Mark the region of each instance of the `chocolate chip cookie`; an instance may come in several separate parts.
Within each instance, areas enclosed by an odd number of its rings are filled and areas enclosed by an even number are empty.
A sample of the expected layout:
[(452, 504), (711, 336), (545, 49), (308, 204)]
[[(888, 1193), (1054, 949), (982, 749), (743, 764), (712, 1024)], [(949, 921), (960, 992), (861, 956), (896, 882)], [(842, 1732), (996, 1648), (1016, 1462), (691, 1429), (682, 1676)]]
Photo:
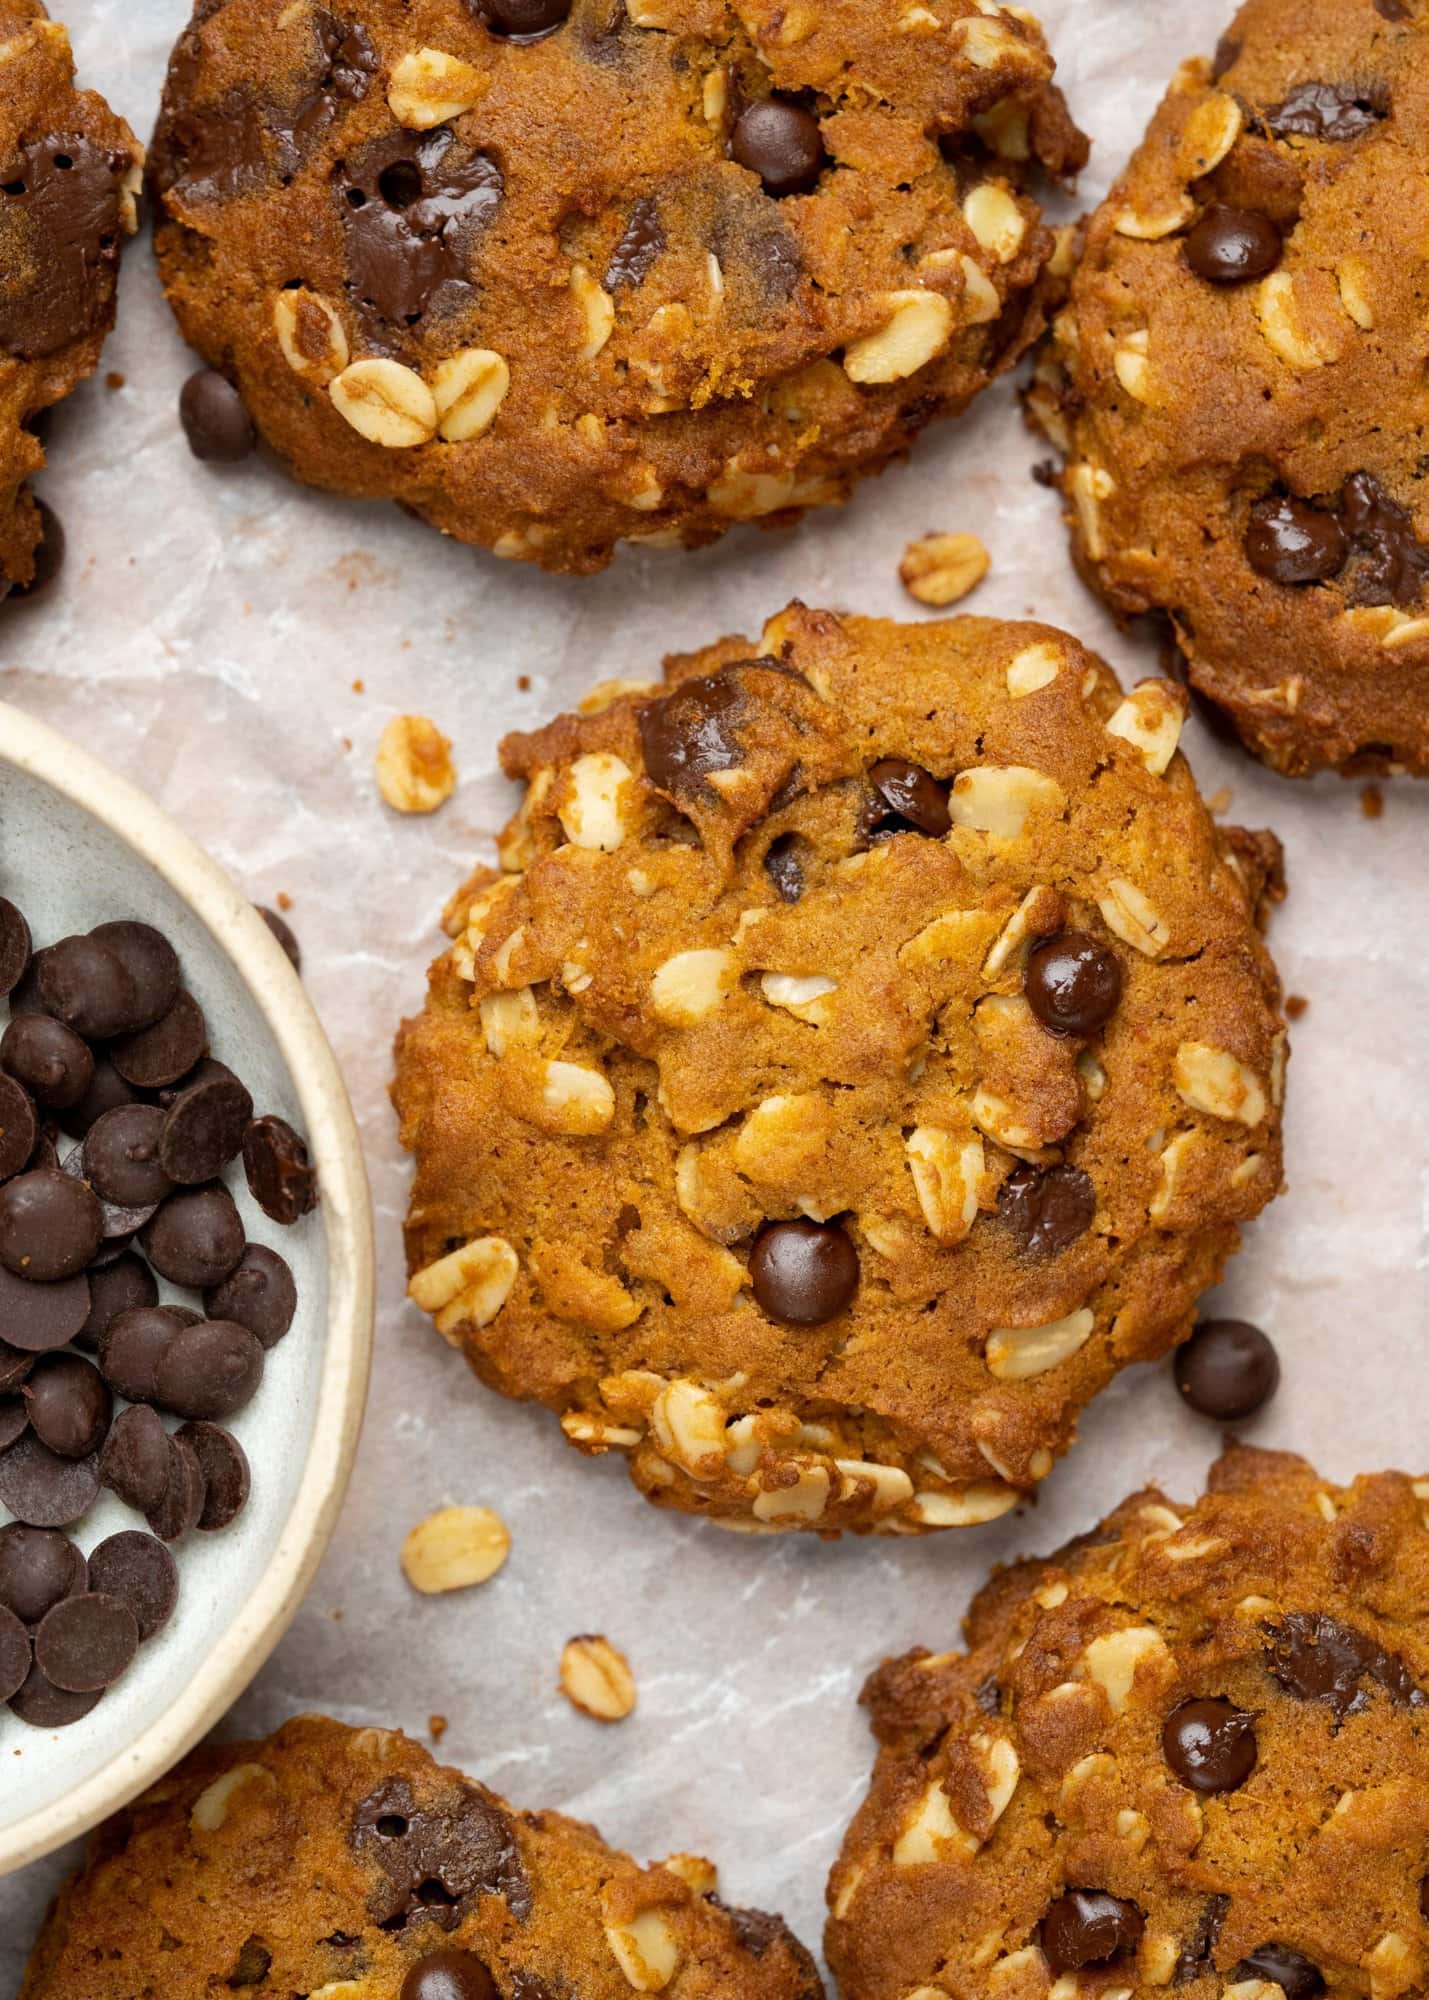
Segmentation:
[(986, 1521), (1016, 1505), (1071, 1440), (1079, 1410), (1126, 1363), (1157, 1357), (1190, 1332), (1193, 1304), (1279, 1185), (1282, 1036), (1277, 982), (1255, 918), (1279, 871), (1273, 837), (1217, 832), (1178, 750), (1183, 694), (1151, 680), (1129, 693), (1073, 639), (1046, 626), (964, 619), (911, 627), (791, 607), (761, 633), (668, 661), (664, 685), (610, 684), (538, 733), (507, 738), (502, 760), (526, 796), (500, 843), (501, 872), (479, 869), (448, 911), (453, 944), (432, 969), (426, 1012), (400, 1034), (395, 1098), (417, 1170), (407, 1234), (412, 1296), (492, 1388), (549, 1406), (580, 1450), (623, 1453), (636, 1484), (657, 1504), (756, 1529), (917, 1531)]
[(857, 475), (880, 468), (934, 416), (958, 411), (1038, 333), (1058, 242), (1028, 191), (1038, 171), (1072, 174), (1087, 150), (1054, 85), (1047, 46), (1029, 13), (979, 0), (857, 0), (836, 10), (797, 0), (341, 0), (276, 9), (266, 0), (202, 0), (174, 55), (153, 150), (161, 273), (186, 338), (236, 384), (259, 428), (295, 476), (328, 490), (397, 500), (456, 538), (559, 571), (599, 570), (622, 539), (691, 545), (712, 541), (737, 520), (792, 520), (804, 507), (846, 500)]
[(1426, 1482), (1387, 1472), (1336, 1488), (1298, 1457), (1233, 1447), (1212, 1471), (1207, 1495), (1188, 1509), (1149, 1489), (1131, 1497), (1089, 1536), (996, 1575), (972, 1604), (965, 1653), (917, 1651), (879, 1667), (863, 1693), (880, 1746), (870, 1793), (853, 1821), (829, 1884), (828, 1956), (845, 2000), (1039, 2000), (1048, 1995), (1177, 1992), (1192, 2000), (1312, 2000), (1325, 1993), (1393, 1996), (1422, 1991), (1429, 1971), (1429, 1797)]
[(676, 2000), (822, 2000), (813, 1960), (777, 1917), (724, 1905), (713, 1864), (684, 1854), (645, 1868), (607, 1847), (593, 1828), (551, 1812), (516, 1812), (490, 1790), (445, 1767), (399, 1733), (307, 1717), (292, 1721), (269, 1740), (201, 1751), (93, 1837), (84, 1871), (63, 1890), (34, 1951), (21, 2000), (131, 2000), (144, 1993), (184, 1996), (235, 1991), (346, 2000), (616, 2000), (659, 1991)]
[(39, 416), (94, 372), (113, 318), (121, 243), (134, 229), (144, 150), (96, 92), (76, 90), (68, 35), (37, 0), (0, 0), (0, 350), (8, 359), (0, 424), (0, 595), (38, 585), (47, 567), (58, 567), (59, 530), (25, 483), (46, 461), (35, 428)]
[(1422, 0), (1248, 0), (1212, 61), (1184, 64), (1126, 172), (1088, 225), (1084, 254), (1031, 405), (1068, 460), (1061, 479), (1079, 568), (1117, 613), (1168, 613), (1195, 686), (1225, 712), (1250, 748), (1274, 767), (1296, 776), (1326, 767), (1429, 770), (1429, 502), (1423, 440), (1424, 246), (1429, 237), (1429, 9)]

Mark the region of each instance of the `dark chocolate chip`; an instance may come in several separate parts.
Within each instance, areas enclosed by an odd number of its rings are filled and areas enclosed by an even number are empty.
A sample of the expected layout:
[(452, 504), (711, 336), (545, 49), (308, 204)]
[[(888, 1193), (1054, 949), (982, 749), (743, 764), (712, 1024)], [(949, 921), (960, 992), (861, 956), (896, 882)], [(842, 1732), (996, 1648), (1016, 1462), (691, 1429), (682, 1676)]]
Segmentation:
[(222, 1283), (208, 1290), (204, 1296), (205, 1309), (211, 1318), (235, 1321), (252, 1332), (265, 1350), (272, 1348), (289, 1330), (296, 1310), (297, 1294), (291, 1270), (285, 1260), (266, 1245), (249, 1242), (237, 1267)]
[(1134, 1904), (1100, 1891), (1073, 1888), (1055, 1901), (1040, 1922), (1041, 1947), (1054, 1974), (1072, 1973), (1088, 1965), (1102, 1965), (1136, 1948), (1144, 1931), (1144, 1917)]
[(39, 523), (39, 538), (32, 551), (32, 573), (28, 579), (10, 586), (6, 595), (12, 604), (27, 603), (44, 595), (60, 574), (64, 565), (67, 543), (66, 534), (60, 519), (47, 501), (35, 496), (35, 507)]
[(74, 1337), (76, 1344), (94, 1351), (113, 1320), (121, 1313), (135, 1308), (154, 1306), (158, 1300), (157, 1282), (146, 1264), (133, 1252), (126, 1252), (109, 1265), (88, 1272), (90, 1307), (86, 1320)]
[(651, 197), (641, 197), (632, 206), (626, 227), (613, 252), (605, 273), (605, 286), (608, 291), (640, 284), (667, 245), (656, 202)]
[(769, 1224), (757, 1236), (749, 1260), (751, 1282), (758, 1304), (772, 1318), (795, 1325), (818, 1325), (832, 1319), (850, 1303), (859, 1285), (859, 1264), (856, 1250), (846, 1231), (839, 1224), (800, 1219)]
[(135, 1090), (121, 1078), (105, 1055), (94, 1056), (91, 1080), (84, 1093), (75, 1104), (59, 1109), (57, 1117), (61, 1129), (72, 1137), (83, 1138), (106, 1112), (139, 1101)]
[(288, 957), (295, 971), (301, 974), (301, 953), (298, 941), (291, 927), (280, 913), (266, 906), (256, 906), (260, 915)]
[(31, 1282), (51, 1282), (80, 1274), (100, 1245), (103, 1226), (99, 1202), (86, 1185), (60, 1170), (42, 1168), (23, 1173), (0, 1186), (0, 1260), (9, 1271)]
[(1260, 501), (1252, 509), (1244, 544), (1249, 565), (1260, 575), (1280, 584), (1295, 585), (1324, 581), (1342, 570), (1349, 553), (1349, 542), (1335, 515), (1289, 495)]
[(65, 1527), (80, 1519), (94, 1503), (99, 1491), (98, 1458), (64, 1459), (51, 1451), (28, 1432), (0, 1456), (0, 1499), (17, 1520), (29, 1526), (54, 1529)]
[(0, 1606), (0, 1701), (8, 1701), (22, 1686), (31, 1669), (33, 1656), (30, 1633), (17, 1616), (7, 1608)]
[(175, 1333), (158, 1358), (155, 1373), (155, 1400), (162, 1409), (184, 1418), (213, 1420), (233, 1415), (250, 1401), (262, 1379), (265, 1352), (250, 1331), (232, 1321), (199, 1320)]
[(286, 1121), (271, 1114), (251, 1121), (241, 1141), (244, 1170), (250, 1192), (264, 1213), (279, 1224), (292, 1225), (316, 1206), (319, 1183), (304, 1140)]
[(39, 1137), (39, 1123), (33, 1100), (23, 1086), (7, 1074), (0, 1073), (0, 1181), (7, 1180), (22, 1171), (29, 1160)]
[(1175, 1356), (1174, 1375), (1178, 1389), (1195, 1411), (1218, 1422), (1235, 1422), (1251, 1416), (1268, 1402), (1278, 1386), (1280, 1370), (1276, 1350), (1267, 1335), (1250, 1323), (1229, 1319), (1214, 1319), (1201, 1322)]
[(764, 857), (764, 868), (781, 899), (789, 903), (798, 903), (804, 892), (805, 882), (804, 871), (800, 856), (801, 845), (799, 836), (791, 833), (777, 837), (770, 845)]
[(19, 1719), (34, 1727), (52, 1729), (72, 1725), (89, 1714), (102, 1697), (103, 1690), (84, 1694), (69, 1693), (56, 1687), (36, 1664), (30, 1671), (23, 1685), (10, 1700), (9, 1707)]
[(1166, 1718), (1162, 1732), (1162, 1748), (1167, 1764), (1181, 1782), (1197, 1793), (1216, 1794), (1238, 1789), (1249, 1778), (1257, 1762), (1257, 1744), (1253, 1716), (1222, 1697), (1208, 1697), (1184, 1701)]
[(180, 991), (167, 1011), (149, 1027), (116, 1041), (109, 1050), (110, 1059), (122, 1078), (139, 1089), (159, 1089), (177, 1082), (195, 1067), (208, 1050), (207, 1029), (201, 1008), (187, 991)]
[(30, 962), (32, 942), (27, 920), (17, 906), (0, 896), (0, 997), (7, 997), (21, 981)]
[(89, 1558), (90, 1588), (126, 1604), (136, 1620), (141, 1643), (148, 1640), (166, 1625), (176, 1605), (179, 1592), (178, 1568), (168, 1548), (155, 1537), (138, 1530), (126, 1530), (109, 1537), (95, 1547)]
[(214, 1179), (239, 1154), (253, 1110), (253, 1100), (248, 1090), (227, 1066), (210, 1060), (203, 1063), (175, 1096), (161, 1120), (162, 1134), (157, 1153), (166, 1179), (190, 1186)]
[(6, 1449), (25, 1433), (29, 1425), (27, 1408), (23, 1395), (12, 1393), (0, 1394), (0, 1451)]
[(165, 1201), (142, 1231), (143, 1250), (156, 1271), (173, 1283), (201, 1290), (219, 1283), (235, 1269), (241, 1258), (246, 1241), (241, 1217), (226, 1187), (216, 1182), (197, 1189), (181, 1189)]
[(34, 1642), (35, 1661), (52, 1685), (72, 1694), (95, 1693), (115, 1683), (133, 1662), (140, 1640), (137, 1618), (126, 1602), (93, 1589), (87, 1594), (66, 1599), (48, 1612), (36, 1630)]
[(156, 1378), (159, 1359), (177, 1333), (197, 1316), (189, 1309), (168, 1304), (130, 1308), (116, 1314), (99, 1341), (98, 1364), (107, 1383), (129, 1402), (152, 1402), (156, 1394)]
[(73, 1459), (84, 1458), (99, 1450), (107, 1436), (114, 1406), (110, 1389), (92, 1363), (78, 1355), (61, 1353), (40, 1356), (23, 1390), (30, 1426), (39, 1441), (61, 1457)]
[(1276, 268), (1282, 252), (1282, 235), (1272, 218), (1248, 209), (1216, 204), (1207, 209), (1185, 240), (1185, 257), (1192, 271), (1203, 280), (1219, 285), (1230, 285), (1264, 277)]
[(686, 680), (671, 693), (639, 710), (638, 724), (647, 779), (660, 790), (676, 795), (705, 791), (705, 781), (711, 773), (733, 768), (743, 762), (743, 751), (735, 731), (744, 711), (744, 697), (738, 679), (724, 672)]
[(205, 1480), (205, 1499), (197, 1525), (201, 1531), (218, 1531), (228, 1526), (241, 1513), (249, 1497), (251, 1482), (249, 1462), (241, 1445), (227, 1429), (208, 1421), (191, 1421), (183, 1425), (178, 1435), (187, 1440), (196, 1453)]
[(864, 818), (864, 831), (868, 838), (879, 838), (910, 831), (939, 839), (949, 831), (948, 785), (917, 765), (902, 759), (888, 758), (876, 762), (867, 773), (874, 793)]
[(39, 1011), (14, 1014), (0, 1039), (0, 1068), (25, 1087), (40, 1106), (59, 1111), (79, 1103), (92, 1083), (95, 1067), (93, 1055), (81, 1037), (60, 1022)]
[(1219, 1894), (1210, 1897), (1202, 1907), (1194, 1930), (1179, 1953), (1173, 1973), (1173, 1983), (1179, 1986), (1201, 1977), (1211, 1970), (1214, 1950), (1229, 1907), (1229, 1896)]
[(1429, 547), (1418, 542), (1409, 510), (1391, 498), (1373, 475), (1360, 472), (1346, 481), (1339, 503), (1339, 520), (1358, 558), (1348, 593), (1355, 604), (1375, 606), (1393, 604), (1405, 609), (1417, 603), (1429, 572)]
[(44, 134), (18, 147), (0, 172), (0, 225), (6, 245), (5, 265), (12, 275), (0, 296), (0, 345), (23, 359), (45, 358), (99, 330), (109, 310), (123, 232), (120, 210), (122, 183), (134, 165), (127, 149), (103, 147), (78, 132)]
[[(94, 1260), (100, 1263), (106, 1256), (123, 1254), (137, 1231), (154, 1214), (156, 1205), (151, 1203), (138, 1207), (126, 1207), (97, 1197), (101, 1213), (101, 1243)], [(61, 1171), (86, 1188), (90, 1187), (85, 1171), (85, 1161), (82, 1147), (75, 1147), (61, 1162)]]
[(87, 1563), (79, 1547), (61, 1532), (12, 1523), (0, 1529), (0, 1603), (27, 1624), (37, 1624), (54, 1604), (69, 1596), (83, 1593), (87, 1587)]
[(114, 920), (95, 927), (90, 935), (120, 958), (135, 985), (138, 1010), (133, 1026), (138, 1029), (154, 1025), (168, 1012), (178, 997), (181, 981), (179, 960), (172, 944), (156, 927), (134, 920)]
[(204, 1480), (198, 1457), (189, 1441), (176, 1434), (170, 1437), (169, 1475), (164, 1494), (158, 1506), (145, 1516), (153, 1533), (167, 1543), (181, 1539), (197, 1526), (204, 1504)]
[(1387, 87), (1379, 83), (1360, 89), (1347, 84), (1307, 81), (1294, 87), (1278, 107), (1271, 108), (1266, 115), (1268, 127), (1278, 136), (1297, 136), (1332, 141), (1346, 141), (1362, 136), (1388, 115), (1391, 104)]
[(1094, 1185), (1085, 1171), (1065, 1163), (1043, 1170), (1024, 1164), (1014, 1168), (1002, 1185), (998, 1197), (998, 1217), (1012, 1235), (1018, 1254), (1035, 1262), (1064, 1252), (1085, 1233), (1095, 1216), (1097, 1204)]
[(227, 465), (240, 462), (250, 456), (256, 444), (256, 430), (237, 388), (214, 369), (202, 369), (188, 376), (179, 395), (179, 418), (191, 452), (200, 461)]
[(100, 1457), (100, 1483), (137, 1512), (148, 1514), (161, 1505), (170, 1479), (169, 1435), (156, 1410), (144, 1404), (137, 1404), (121, 1412), (114, 1422)]
[(172, 1189), (173, 1181), (159, 1161), (160, 1143), (166, 1127), (166, 1116), (157, 1106), (135, 1102), (104, 1113), (85, 1136), (82, 1152), (83, 1175), (96, 1195), (109, 1204), (133, 1208), (154, 1208)]
[(413, 1963), (405, 1975), (399, 1993), (399, 2000), (501, 2000), (500, 1990), (485, 1963), (468, 1949), (442, 1948)]
[(37, 990), (46, 1013), (59, 1020), (87, 1041), (101, 1040), (134, 1030), (139, 1009), (138, 991), (127, 968), (118, 955), (93, 935), (70, 935), (49, 946), (38, 963)]
[(1288, 2000), (1313, 2000), (1325, 1990), (1326, 1982), (1318, 1968), (1307, 1958), (1290, 1947), (1277, 1943), (1268, 1943), (1247, 1954), (1230, 1975), (1230, 1981), (1266, 1981), (1280, 1985)]
[(16, 1389), (26, 1380), (34, 1365), (35, 1358), (33, 1354), (15, 1348), (0, 1340), (0, 1394), (7, 1394)]
[(338, 198), (346, 241), (349, 287), (364, 321), (380, 342), (401, 339), (424, 315), (446, 315), (474, 297), (471, 273), (474, 242), (500, 204), (504, 186), (501, 170), (491, 155), (471, 149), (448, 125), (421, 132), (394, 132), (373, 141), (337, 169)]
[(1229, 34), (1225, 34), (1219, 39), (1214, 55), (1211, 74), (1212, 81), (1219, 82), (1238, 61), (1242, 52), (1242, 42)]
[(1289, 1613), (1267, 1629), (1267, 1666), (1278, 1684), (1297, 1699), (1323, 1701), (1340, 1721), (1369, 1707), (1372, 1697), (1366, 1681), (1380, 1687), (1397, 1707), (1422, 1707), (1429, 1698), (1415, 1682), (1409, 1668), (1369, 1635), (1322, 1613)]
[(351, 1837), (353, 1848), (375, 1862), (383, 1877), (369, 1894), (368, 1907), (375, 1922), (394, 1931), (419, 1914), (443, 1924), (458, 1922), (465, 1899), (484, 1893), (502, 1896), (516, 1921), (524, 1922), (531, 1909), (531, 1891), (507, 1815), (472, 1787), (459, 1785), (419, 1805), (407, 1780), (400, 1778), (385, 1781), (356, 1808)]
[(748, 103), (735, 121), (730, 140), (731, 158), (758, 176), (766, 194), (778, 198), (812, 192), (827, 162), (817, 119), (808, 108), (791, 98), (774, 95)]
[(1113, 951), (1086, 933), (1070, 931), (1037, 942), (1029, 952), (1023, 981), (1025, 997), (1038, 1021), (1053, 1034), (1089, 1037), (1105, 1026), (1119, 1003), (1124, 982), (1121, 961)]
[(572, 0), (466, 0), (470, 9), (490, 32), (520, 43), (533, 42), (553, 32), (566, 22), (571, 12)]
[(89, 1280), (83, 1274), (52, 1283), (28, 1282), (0, 1266), (0, 1341), (29, 1355), (60, 1349), (79, 1335), (89, 1315), (91, 1295)]
[(1374, 0), (1375, 9), (1383, 19), (1395, 24), (1404, 22), (1413, 18), (1411, 10), (1406, 0)]

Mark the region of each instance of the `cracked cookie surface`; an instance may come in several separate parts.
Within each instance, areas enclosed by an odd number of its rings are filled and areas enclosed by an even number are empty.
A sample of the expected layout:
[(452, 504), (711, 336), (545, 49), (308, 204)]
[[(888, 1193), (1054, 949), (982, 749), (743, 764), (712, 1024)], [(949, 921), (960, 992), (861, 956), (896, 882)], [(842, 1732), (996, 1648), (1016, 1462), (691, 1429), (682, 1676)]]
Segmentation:
[(879, 1667), (863, 1692), (880, 1747), (871, 1789), (848, 1833), (829, 1885), (828, 1955), (845, 2000), (1035, 2000), (1174, 1992), (1188, 2000), (1312, 2000), (1324, 1992), (1386, 2000), (1423, 1989), (1429, 1966), (1429, 1757), (1423, 1725), (1429, 1685), (1429, 1482), (1387, 1472), (1337, 1488), (1292, 1455), (1232, 1447), (1212, 1470), (1207, 1495), (1189, 1508), (1144, 1490), (1063, 1551), (998, 1572), (972, 1604), (965, 1653), (917, 1651)]
[(0, 0), (0, 595), (33, 582), (42, 518), (27, 482), (46, 462), (31, 423), (94, 372), (113, 318), (121, 241), (134, 230), (144, 150), (96, 92), (76, 89), (68, 35), (37, 0)]
[(1429, 10), (1422, 0), (1249, 0), (1213, 60), (1183, 64), (1130, 165), (1087, 227), (1085, 250), (1029, 406), (1067, 459), (1062, 479), (1076, 559), (1085, 577), (1118, 613), (1168, 612), (1194, 685), (1224, 711), (1255, 754), (1290, 775), (1332, 767), (1429, 771), (1429, 498), (1423, 437), (1422, 353), (1429, 208)]
[(132, 2000), (141, 1993), (311, 1995), (317, 2000), (615, 2000), (657, 1991), (679, 2000), (822, 2000), (813, 1960), (777, 1917), (722, 1904), (713, 1865), (686, 1854), (645, 1868), (606, 1846), (593, 1828), (552, 1812), (519, 1812), (400, 1734), (307, 1716), (290, 1722), (269, 1740), (201, 1750), (93, 1836), (82, 1872), (63, 1889), (32, 1955), (20, 2000)]
[(558, 1411), (566, 1437), (585, 1452), (621, 1451), (637, 1484), (655, 1503), (756, 1529), (920, 1531), (993, 1519), (1036, 1485), (1072, 1438), (1078, 1412), (1125, 1364), (1159, 1356), (1189, 1332), (1195, 1302), (1279, 1184), (1283, 1039), (1276, 978), (1255, 921), (1280, 865), (1274, 838), (1216, 830), (1178, 748), (1183, 696), (1172, 684), (1146, 681), (1128, 695), (1078, 642), (1046, 626), (963, 619), (911, 627), (794, 607), (745, 638), (668, 661), (664, 685), (608, 684), (576, 714), (503, 744), (503, 764), (526, 796), (500, 843), (501, 872), (480, 868), (447, 911), (452, 947), (432, 967), (426, 1011), (399, 1035), (394, 1096), (417, 1171), (406, 1232), (412, 1295), (489, 1386)]
[(1029, 14), (984, 0), (843, 0), (820, 6), (760, 0), (307, 0), (278, 12), (268, 0), (203, 0), (175, 50), (153, 148), (160, 270), (186, 338), (236, 383), (260, 429), (294, 475), (329, 490), (399, 500), (454, 537), (557, 570), (598, 570), (621, 538), (698, 545), (740, 520), (787, 519), (803, 507), (846, 500), (857, 475), (879, 468), (935, 416), (959, 410), (1042, 330), (1046, 268), (1060, 246), (1027, 190), (1038, 172), (1075, 173), (1087, 151), (1054, 85), (1046, 44)]

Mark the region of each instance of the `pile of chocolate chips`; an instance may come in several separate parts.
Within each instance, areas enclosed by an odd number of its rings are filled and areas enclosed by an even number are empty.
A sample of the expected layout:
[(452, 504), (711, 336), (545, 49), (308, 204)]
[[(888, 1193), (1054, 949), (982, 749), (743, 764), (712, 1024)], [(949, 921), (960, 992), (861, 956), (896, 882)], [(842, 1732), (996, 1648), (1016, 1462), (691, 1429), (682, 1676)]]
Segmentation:
[[(259, 1389), (266, 1354), (289, 1330), (297, 1303), (291, 1268), (273, 1249), (250, 1241), (223, 1175), (241, 1156), (252, 1197), (272, 1220), (291, 1225), (315, 1205), (318, 1185), (303, 1140), (282, 1118), (254, 1116), (252, 1096), (234, 1072), (210, 1056), (206, 1023), (168, 939), (146, 923), (115, 921), (34, 951), (27, 919), (0, 896), (0, 994), (11, 1014), (0, 1040), (0, 1506), (15, 1518), (0, 1530), (0, 1697), (23, 1722), (54, 1729), (88, 1713), (174, 1611), (180, 1579), (168, 1544), (231, 1524), (247, 1502), (251, 1472), (242, 1446), (224, 1425)], [(65, 1531), (85, 1516), (105, 1488), (146, 1518), (147, 1527), (113, 1534), (85, 1555)], [(200, 1296), (196, 1305), (160, 1298), (159, 1278)], [(296, 948), (280, 918), (268, 920), (296, 964)]]

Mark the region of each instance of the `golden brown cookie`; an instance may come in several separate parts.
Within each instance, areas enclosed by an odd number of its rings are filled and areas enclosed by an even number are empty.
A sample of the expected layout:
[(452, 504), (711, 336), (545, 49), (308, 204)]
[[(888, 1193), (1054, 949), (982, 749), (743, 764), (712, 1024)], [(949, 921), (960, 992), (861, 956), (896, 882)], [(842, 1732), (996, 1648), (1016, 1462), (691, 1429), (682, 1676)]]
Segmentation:
[(1429, 1782), (1428, 1483), (1387, 1472), (1335, 1488), (1298, 1457), (1235, 1447), (1213, 1469), (1207, 1496), (1186, 1508), (1151, 1490), (1132, 1496), (1089, 1536), (995, 1576), (971, 1607), (965, 1653), (917, 1651), (881, 1666), (864, 1691), (880, 1746), (870, 1794), (856, 1815), (829, 1883), (828, 1956), (845, 2000), (1088, 2000), (1173, 1993), (1188, 2000), (1310, 2000), (1325, 1993), (1385, 2000), (1422, 1991), (1429, 1972)]
[(1296, 776), (1327, 766), (1429, 770), (1429, 493), (1425, 481), (1425, 303), (1429, 233), (1429, 7), (1421, 0), (1248, 0), (1211, 61), (1183, 64), (1133, 161), (1089, 224), (1081, 266), (1030, 403), (1068, 460), (1061, 480), (1079, 568), (1117, 613), (1169, 613), (1194, 685), (1226, 712), (1249, 747), (1276, 768)]
[(333, 491), (398, 500), (456, 538), (556, 570), (599, 570), (621, 539), (693, 545), (714, 540), (735, 520), (792, 519), (803, 507), (846, 500), (857, 475), (878, 469), (935, 416), (958, 411), (1041, 331), (1045, 269), (1057, 244), (1027, 190), (1039, 170), (1074, 173), (1087, 150), (1051, 80), (1053, 64), (1031, 15), (984, 0), (798, 0), (345, 0), (280, 8), (271, 0), (203, 0), (174, 54), (152, 157), (162, 205), (156, 243), (164, 281), (186, 338), (236, 383), (260, 429), (296, 477)]
[(579, 1449), (620, 1451), (649, 1499), (746, 1527), (913, 1531), (985, 1521), (1017, 1504), (1071, 1441), (1079, 1409), (1126, 1364), (1159, 1356), (1189, 1331), (1194, 1303), (1280, 1182), (1281, 1026), (1276, 978), (1255, 921), (1279, 863), (1274, 839), (1217, 832), (1180, 754), (1181, 691), (1155, 680), (1123, 697), (1111, 673), (1071, 638), (1046, 626), (967, 619), (907, 626), (792, 607), (764, 629), (667, 662), (665, 685), (612, 684), (538, 733), (506, 740), (503, 765), (527, 792), (499, 847), (503, 872), (480, 869), (450, 906), (451, 948), (433, 966), (426, 1012), (400, 1035), (395, 1098), (417, 1170), (407, 1230), (412, 1295), (492, 1388), (549, 1406)]
[(713, 1864), (685, 1854), (645, 1868), (605, 1845), (594, 1828), (551, 1812), (519, 1812), (400, 1734), (307, 1716), (291, 1722), (266, 1741), (201, 1750), (93, 1837), (83, 1871), (61, 1892), (31, 1959), (20, 2000), (189, 2000), (231, 1993), (324, 2000), (628, 2000), (659, 1991), (669, 2000), (822, 2000), (813, 1960), (778, 1918), (721, 1903)]
[(40, 0), (0, 0), (0, 596), (33, 583), (44, 521), (26, 481), (46, 463), (34, 421), (94, 372), (113, 318), (121, 241), (134, 231), (144, 149), (97, 93), (76, 90), (69, 40), (63, 25), (50, 20)]

